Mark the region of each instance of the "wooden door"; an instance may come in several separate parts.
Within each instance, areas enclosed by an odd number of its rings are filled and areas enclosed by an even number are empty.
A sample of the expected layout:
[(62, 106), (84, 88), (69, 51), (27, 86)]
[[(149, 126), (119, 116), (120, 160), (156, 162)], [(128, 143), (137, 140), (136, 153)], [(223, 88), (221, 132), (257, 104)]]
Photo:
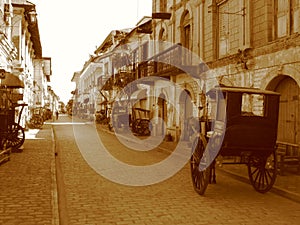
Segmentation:
[(281, 93), (280, 100), (279, 116), (278, 127), (278, 141), (299, 144), (300, 140), (299, 130), (300, 126), (299, 127), (300, 122), (299, 99), (300, 90), (298, 85), (294, 79), (287, 77), (279, 83), (275, 91)]

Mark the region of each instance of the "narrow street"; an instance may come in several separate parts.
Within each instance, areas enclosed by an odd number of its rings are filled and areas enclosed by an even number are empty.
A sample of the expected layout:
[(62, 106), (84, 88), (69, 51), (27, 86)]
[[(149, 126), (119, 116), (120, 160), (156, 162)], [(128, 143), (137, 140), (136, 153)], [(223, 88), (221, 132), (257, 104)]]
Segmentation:
[[(247, 0), (147, 0), (123, 1), (119, 0), (101, 1), (92, 0), (84, 2), (76, 1), (0, 0), (0, 178), (0, 225), (242, 225), (299, 225), (300, 218), (300, 0), (253, 1)], [(210, 179), (211, 171), (216, 171), (216, 179)]]
[[(114, 224), (221, 224), (297, 224), (300, 219), (300, 204), (271, 192), (260, 194), (254, 191), (251, 185), (239, 181), (217, 170), (217, 185), (209, 185), (204, 196), (200, 196), (193, 190), (190, 175), (189, 165), (187, 164), (177, 173), (165, 181), (143, 186), (135, 186), (122, 185), (105, 178), (99, 174), (99, 168), (89, 166), (94, 164), (86, 159), (92, 151), (84, 152), (77, 139), (81, 139), (90, 135), (89, 130), (95, 130), (94, 124), (80, 121), (72, 121), (67, 115), (61, 115), (58, 121), (48, 122), (40, 129), (34, 129), (26, 132), (26, 139), (23, 151), (11, 154), (11, 160), (0, 165), (1, 182), (0, 187), (0, 224), (7, 225), (50, 224), (54, 225), (63, 224), (93, 225)], [(144, 152), (133, 151), (122, 145), (112, 132), (98, 129), (99, 137), (112, 155), (127, 164), (138, 165), (149, 165), (167, 158), (171, 149), (159, 148)], [(112, 167), (111, 174), (133, 180), (145, 180), (155, 177), (155, 173), (150, 177), (131, 177), (121, 171), (116, 167)], [(95, 153), (95, 162), (101, 162), (104, 166), (106, 161), (99, 159), (97, 153)], [(90, 142), (86, 149), (91, 149), (94, 143)], [(77, 132), (80, 127), (85, 133)], [(169, 168), (164, 168), (163, 173)]]
[[(171, 178), (157, 184), (135, 187), (118, 184), (106, 179), (90, 167), (82, 155), (82, 149), (79, 149), (74, 136), (74, 129), (77, 139), (86, 136), (89, 129), (95, 129), (92, 123), (72, 122), (69, 117), (63, 115), (57, 123), (52, 123), (56, 140), (57, 161), (59, 170), (57, 174), (60, 217), (61, 224), (265, 224), (297, 224), (300, 219), (300, 205), (270, 192), (266, 194), (259, 194), (249, 185), (236, 180), (221, 173), (217, 174), (217, 185), (209, 185), (205, 196), (200, 196), (193, 191), (188, 164)], [(120, 143), (112, 133), (105, 131), (98, 130), (103, 144), (110, 150), (111, 154), (124, 162), (131, 164), (140, 163), (144, 165), (158, 162), (167, 157), (169, 153), (159, 149), (155, 149), (146, 153), (129, 150)], [(75, 131), (80, 126), (87, 132), (81, 133)]]

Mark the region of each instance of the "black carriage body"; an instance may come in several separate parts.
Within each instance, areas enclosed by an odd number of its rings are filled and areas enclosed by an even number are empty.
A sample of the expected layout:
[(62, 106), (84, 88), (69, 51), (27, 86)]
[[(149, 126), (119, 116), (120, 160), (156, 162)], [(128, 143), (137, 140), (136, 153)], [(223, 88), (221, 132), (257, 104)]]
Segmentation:
[(113, 109), (113, 111), (111, 115), (111, 120), (112, 126), (116, 129), (123, 127), (128, 127), (130, 122), (130, 116), (128, 112), (126, 107), (116, 106), (114, 106)]
[(0, 112), (0, 131), (3, 132), (7, 132), (10, 126), (14, 123), (15, 119), (15, 109), (1, 109)]
[(223, 156), (235, 156), (252, 155), (269, 156), (274, 150), (276, 145), (280, 94), (274, 92), (249, 88), (225, 87), (219, 87), (211, 90), (208, 95), (216, 100), (216, 110), (215, 121), (212, 123), (211, 128), (216, 133), (222, 134), (223, 140), (219, 154)]
[[(25, 140), (25, 133), (24, 129), (20, 124), (21, 115), (24, 108), (28, 104), (13, 104), (11, 108), (1, 109), (0, 112), (0, 152), (3, 148), (4, 142), (7, 147), (12, 147), (13, 149), (17, 149), (22, 146)], [(15, 121), (16, 119), (16, 112), (15, 108), (21, 106), (21, 108), (17, 122)]]
[(151, 131), (150, 125), (151, 127), (150, 120), (150, 110), (143, 109), (141, 108), (136, 108), (136, 107), (132, 109), (132, 131), (137, 134), (142, 135), (150, 135)]

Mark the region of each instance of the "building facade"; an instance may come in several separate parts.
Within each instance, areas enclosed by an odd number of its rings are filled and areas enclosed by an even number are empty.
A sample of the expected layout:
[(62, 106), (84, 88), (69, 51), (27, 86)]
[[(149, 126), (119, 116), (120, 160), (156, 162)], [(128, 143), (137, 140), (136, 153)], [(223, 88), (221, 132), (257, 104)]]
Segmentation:
[[(22, 113), (21, 124), (24, 128), (26, 125), (26, 121), (30, 120), (32, 109), (36, 107), (49, 107), (49, 101), (48, 82), (50, 81), (51, 71), (51, 58), (42, 56), (42, 49), (39, 32), (36, 9), (34, 4), (25, 0), (10, 0), (6, 1), (0, 1), (1, 35), (2, 35), (1, 42), (0, 63), (1, 70), (11, 78), (17, 81), (20, 85), (1, 85), (2, 99), (0, 104), (2, 108), (8, 109), (12, 104), (21, 103), (27, 103), (29, 107), (25, 107)], [(16, 108), (17, 115), (20, 109)], [(1, 82), (5, 82), (3, 78)]]
[[(187, 59), (190, 65), (197, 65), (203, 62), (209, 67), (209, 72), (202, 73), (201, 69), (198, 73), (199, 77), (205, 76), (209, 84), (209, 79), (216, 79), (220, 84), (232, 86), (253, 87), (275, 91), (281, 93), (280, 111), (278, 131), (278, 141), (295, 144), (299, 144), (299, 77), (299, 58), (299, 0), (260, 0), (254, 1), (246, 0), (242, 1), (236, 0), (219, 0), (201, 1), (197, 0), (181, 1), (153, 0), (153, 12), (162, 17), (153, 20), (153, 40), (165, 40), (174, 44), (180, 43), (184, 48), (198, 56)], [(193, 102), (198, 102), (193, 107), (191, 114), (188, 106), (183, 113), (177, 113), (176, 128), (181, 131), (185, 128), (179, 123), (189, 114), (195, 115), (195, 107), (200, 104), (201, 86), (193, 85), (194, 81), (185, 81), (184, 74), (170, 75), (170, 80), (174, 80), (188, 92)], [(180, 100), (180, 92), (172, 96)], [(249, 104), (254, 108), (256, 103), (254, 101)]]
[[(134, 74), (134, 80), (141, 80), (146, 77), (153, 79), (153, 83), (148, 87), (152, 97), (146, 100), (142, 107), (151, 110), (153, 118), (153, 130), (156, 135), (167, 134), (172, 135), (174, 140), (179, 140), (180, 137), (186, 139), (185, 135), (187, 126), (186, 122), (190, 117), (201, 116), (201, 109), (204, 103), (203, 94), (215, 85), (221, 85), (245, 87), (251, 87), (275, 91), (281, 94), (279, 121), (278, 130), (278, 141), (288, 144), (300, 145), (299, 88), (300, 83), (299, 68), (299, 32), (300, 26), (299, 19), (299, 0), (179, 0), (153, 0), (152, 16), (150, 30), (140, 26), (136, 29), (140, 31), (144, 28), (143, 35), (134, 33), (134, 29), (123, 38), (123, 44), (138, 40), (138, 48), (129, 50), (131, 74)], [(107, 88), (105, 93), (98, 98), (99, 102), (116, 100), (113, 93), (117, 88)], [(247, 107), (257, 108), (258, 101), (250, 99)], [(113, 65), (113, 59), (108, 57), (106, 62), (102, 64), (99, 56), (99, 65)], [(126, 69), (121, 67), (117, 68), (108, 69), (111, 76), (120, 74), (113, 69)], [(105, 54), (111, 54), (113, 48), (107, 50)], [(104, 77), (105, 66), (100, 70)], [(102, 79), (101, 75), (93, 80)], [(92, 90), (85, 85), (86, 90)], [(161, 77), (158, 81), (155, 77)]]

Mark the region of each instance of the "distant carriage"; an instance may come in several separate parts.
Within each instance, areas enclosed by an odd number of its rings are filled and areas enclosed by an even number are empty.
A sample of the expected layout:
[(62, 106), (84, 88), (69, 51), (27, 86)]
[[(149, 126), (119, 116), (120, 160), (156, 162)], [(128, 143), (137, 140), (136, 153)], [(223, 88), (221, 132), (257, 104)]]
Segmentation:
[(192, 153), (190, 163), (192, 180), (195, 191), (201, 195), (204, 194), (209, 183), (215, 182), (215, 162), (218, 157), (233, 159), (226, 162), (232, 164), (246, 164), (248, 168), (248, 175), (251, 183), (255, 190), (261, 193), (265, 193), (271, 189), (276, 179), (277, 171), (276, 145), (279, 105), (279, 101), (280, 95), (275, 92), (250, 88), (228, 87), (215, 87), (207, 93), (207, 99), (210, 99), (205, 110), (207, 111), (215, 109), (215, 116), (211, 120), (207, 115), (200, 118), (196, 125), (199, 127), (197, 135), (193, 138), (192, 147)]
[(151, 129), (150, 114), (150, 110), (148, 110), (140, 108), (134, 108), (132, 109), (131, 126), (132, 132), (139, 135), (143, 135), (147, 136), (151, 134)]

